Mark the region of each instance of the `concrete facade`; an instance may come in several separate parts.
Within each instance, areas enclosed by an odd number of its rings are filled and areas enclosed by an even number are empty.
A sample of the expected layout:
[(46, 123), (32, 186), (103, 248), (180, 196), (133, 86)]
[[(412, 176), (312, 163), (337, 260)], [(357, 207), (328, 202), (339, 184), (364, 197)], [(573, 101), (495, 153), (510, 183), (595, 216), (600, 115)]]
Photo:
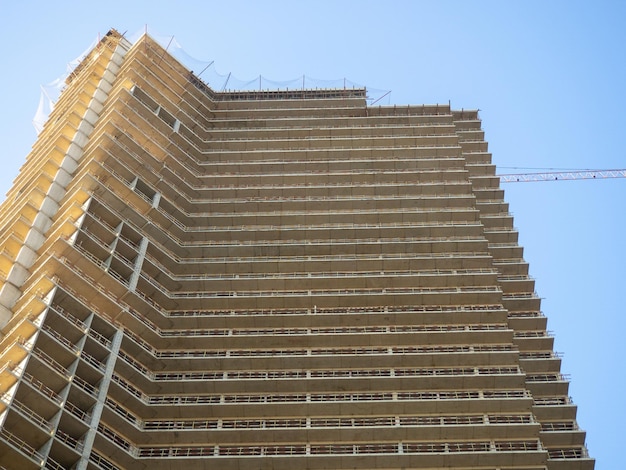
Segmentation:
[(593, 470), (560, 365), (525, 262), (476, 111), (454, 111), (446, 105), (367, 107), (365, 89), (214, 92), (146, 35), (133, 46), (112, 30), (76, 69), (0, 210), (0, 319), (2, 323), (0, 366), (0, 466), (6, 468), (101, 469), (375, 469)]

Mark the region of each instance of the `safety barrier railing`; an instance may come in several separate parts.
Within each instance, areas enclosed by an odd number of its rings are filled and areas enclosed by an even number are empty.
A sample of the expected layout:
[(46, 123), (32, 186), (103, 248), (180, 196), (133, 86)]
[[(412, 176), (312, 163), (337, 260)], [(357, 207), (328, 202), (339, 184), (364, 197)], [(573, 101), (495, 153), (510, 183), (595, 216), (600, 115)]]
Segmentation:
[(349, 428), (364, 427), (442, 426), (477, 425), (496, 424), (531, 424), (535, 422), (532, 415), (524, 414), (511, 415), (503, 414), (473, 414), (475, 415), (443, 416), (421, 415), (387, 416), (340, 417), (284, 418), (267, 419), (263, 418), (243, 419), (225, 419), (149, 420), (143, 423), (142, 429), (159, 431), (164, 430), (236, 429), (328, 428), (349, 427)]
[(76, 354), (79, 352), (79, 348), (73, 343), (55, 330), (46, 323), (44, 323), (41, 328), (43, 331), (63, 345), (73, 353)]
[(83, 422), (89, 424), (91, 417), (91, 413), (83, 410), (69, 401), (66, 401), (63, 407), (63, 409), (71, 414)]
[(88, 336), (94, 339), (103, 346), (108, 349), (110, 349), (111, 345), (111, 340), (110, 340), (104, 336), (92, 329), (88, 329)]
[(52, 369), (56, 371), (66, 379), (70, 380), (71, 375), (67, 368), (62, 365), (49, 355), (39, 348), (32, 349), (32, 354), (46, 364)]
[(266, 335), (270, 336), (285, 335), (309, 335), (332, 334), (354, 334), (377, 333), (385, 334), (392, 333), (439, 332), (461, 332), (484, 331), (508, 331), (509, 327), (505, 324), (490, 324), (458, 325), (450, 324), (448, 325), (398, 325), (394, 326), (378, 325), (342, 327), (312, 327), (290, 328), (258, 328), (234, 329), (230, 328), (196, 329), (171, 329), (159, 331), (162, 337), (188, 336), (257, 336)]
[(84, 322), (75, 317), (69, 312), (59, 304), (53, 304), (49, 306), (49, 309), (53, 311), (64, 318), (69, 322), (74, 325), (83, 332), (87, 332), (88, 329)]
[(105, 364), (98, 360), (93, 356), (89, 354), (85, 351), (82, 351), (80, 355), (81, 359), (82, 359), (87, 363), (91, 365), (98, 370), (102, 372), (104, 372), (105, 368)]
[(29, 407), (25, 405), (18, 400), (14, 398), (11, 402), (11, 409), (17, 410), (20, 414), (41, 428), (45, 431), (49, 433), (53, 430), (53, 425), (47, 420), (38, 414), (33, 410)]
[(105, 400), (106, 406), (110, 407), (109, 408), (127, 421), (139, 428), (142, 424), (142, 420), (134, 414), (125, 408), (120, 405), (109, 397), (107, 396)]
[(579, 428), (576, 422), (572, 420), (572, 421), (545, 422), (541, 422), (541, 432), (554, 432), (571, 431), (578, 430)]
[(516, 367), (451, 367), (447, 368), (401, 368), (379, 369), (344, 369), (310, 370), (301, 369), (297, 370), (266, 370), (216, 371), (182, 372), (151, 372), (146, 377), (154, 381), (194, 381), (227, 380), (257, 380), (288, 379), (343, 378), (380, 377), (384, 378), (395, 377), (446, 376), (508, 375), (521, 375), (520, 369)]
[(483, 399), (516, 399), (525, 398), (532, 399), (531, 395), (526, 390), (496, 390), (482, 391), (478, 390), (465, 392), (457, 391), (444, 391), (425, 392), (421, 391), (389, 392), (320, 393), (298, 394), (279, 394), (275, 395), (269, 394), (210, 395), (182, 396), (149, 396), (149, 404), (187, 404), (191, 405), (209, 403), (239, 404), (244, 403), (278, 403), (321, 402), (351, 402), (374, 401), (404, 401), (427, 400), (460, 400)]
[(131, 450), (132, 446), (131, 442), (130, 442), (114, 431), (111, 427), (107, 426), (100, 422), (97, 427), (98, 432), (115, 444), (123, 449), (127, 451)]
[(565, 396), (548, 396), (544, 397), (536, 397), (534, 400), (534, 404), (538, 406), (558, 406), (569, 405), (573, 404), (571, 397)]
[(526, 374), (526, 381), (530, 383), (545, 382), (567, 382), (570, 380), (570, 376), (568, 374), (554, 373), (546, 373), (542, 374)]
[[(287, 357), (300, 356), (367, 355), (389, 355), (397, 354), (401, 355), (414, 354), (499, 352), (518, 351), (515, 346), (508, 344), (495, 344), (468, 346), (455, 345), (451, 346), (414, 346), (345, 348), (347, 347), (300, 349), (230, 349), (208, 350), (159, 350), (148, 344), (139, 345), (156, 359), (189, 358), (196, 359), (220, 357)], [(138, 364), (138, 368), (144, 372), (148, 371), (146, 367)], [(124, 331), (130, 337), (132, 332)], [(520, 352), (520, 358), (523, 358), (524, 354)], [(120, 352), (120, 357), (126, 353)]]
[[(403, 288), (399, 287), (381, 288), (367, 288), (359, 289), (355, 288), (331, 289), (292, 290), (242, 291), (204, 291), (172, 292), (166, 289), (152, 278), (142, 273), (141, 278), (145, 280), (168, 299), (191, 299), (237, 297), (289, 297), (312, 296), (340, 296), (403, 294), (425, 295), (430, 294), (457, 294), (480, 293), (501, 293), (500, 287), (492, 286), (450, 287), (439, 287)], [(135, 292), (152, 305), (159, 307), (152, 297), (145, 296), (141, 291)]]
[[(368, 455), (391, 454), (423, 454), (480, 453), (529, 451), (544, 452), (539, 440), (489, 440), (487, 441), (419, 441), (389, 442), (320, 444), (316, 443), (303, 444), (257, 445), (208, 445), (180, 447), (174, 446), (142, 447), (138, 448), (138, 458), (146, 458), (205, 457), (209, 456), (220, 457), (245, 457), (309, 455)], [(566, 455), (570, 458), (579, 456), (581, 449), (569, 449), (560, 453), (553, 451), (554, 456)]]
[(589, 456), (586, 448), (582, 447), (577, 447), (573, 448), (548, 449), (549, 460), (555, 460), (578, 459), (584, 459), (589, 458)]
[(4, 427), (0, 429), (0, 438), (9, 444), (15, 449), (24, 455), (30, 458), (36, 463), (40, 465), (43, 465), (45, 458), (45, 456), (37, 451), (37, 450), (21, 439), (17, 436), (13, 434)]
[(64, 443), (70, 447), (80, 452), (82, 451), (84, 443), (81, 440), (74, 438), (60, 429), (57, 429), (55, 433), (55, 438)]
[[(473, 269), (452, 269), (446, 270), (440, 269), (406, 270), (346, 271), (318, 271), (296, 272), (254, 273), (224, 273), (194, 274), (182, 275), (173, 273), (165, 266), (155, 258), (149, 258), (162, 272), (166, 273), (169, 278), (175, 281), (216, 280), (252, 279), (257, 280), (273, 279), (328, 278), (350, 278), (373, 277), (431, 277), (475, 275), (497, 275), (498, 271), (494, 269), (479, 268)], [(380, 255), (373, 255), (374, 260)], [(500, 276), (497, 280), (502, 280)], [(531, 279), (527, 277), (523, 280)]]
[(60, 406), (63, 402), (63, 399), (54, 391), (48, 387), (42, 382), (35, 378), (34, 376), (27, 372), (22, 372), (21, 376), (23, 381), (27, 383), (34, 389), (38, 391), (43, 395), (47, 397)]
[(93, 449), (89, 456), (89, 461), (97, 465), (101, 468), (105, 470), (122, 470), (121, 468), (115, 465), (107, 459), (95, 451)]
[(97, 397), (98, 391), (98, 387), (94, 386), (78, 376), (74, 376), (72, 381), (75, 385), (88, 394), (95, 398)]
[(252, 315), (256, 316), (267, 315), (308, 315), (313, 314), (317, 315), (352, 314), (400, 313), (407, 312), (433, 312), (494, 311), (505, 311), (500, 304), (484, 305), (424, 305), (390, 306), (351, 307), (333, 308), (324, 308), (320, 307), (310, 308), (293, 308), (245, 309), (237, 310), (233, 309), (221, 310), (214, 309), (204, 310), (173, 310), (168, 312), (168, 316), (175, 317), (188, 316), (192, 317), (197, 316), (248, 316)]
[(553, 351), (520, 351), (519, 356), (521, 360), (528, 359), (560, 359), (564, 356), (562, 353)]

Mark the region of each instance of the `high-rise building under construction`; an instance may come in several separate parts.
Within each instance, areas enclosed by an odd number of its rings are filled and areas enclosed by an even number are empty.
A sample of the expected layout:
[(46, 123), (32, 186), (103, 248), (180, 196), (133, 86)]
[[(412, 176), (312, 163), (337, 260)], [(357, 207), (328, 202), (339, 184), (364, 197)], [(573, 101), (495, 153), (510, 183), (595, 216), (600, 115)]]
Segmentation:
[(447, 105), (367, 106), (365, 89), (258, 91), (214, 91), (147, 35), (133, 44), (111, 30), (75, 69), (0, 210), (0, 394), (0, 466), (9, 469), (336, 469), (592, 470), (592, 466), (560, 366), (501, 190), (476, 111), (454, 111)]

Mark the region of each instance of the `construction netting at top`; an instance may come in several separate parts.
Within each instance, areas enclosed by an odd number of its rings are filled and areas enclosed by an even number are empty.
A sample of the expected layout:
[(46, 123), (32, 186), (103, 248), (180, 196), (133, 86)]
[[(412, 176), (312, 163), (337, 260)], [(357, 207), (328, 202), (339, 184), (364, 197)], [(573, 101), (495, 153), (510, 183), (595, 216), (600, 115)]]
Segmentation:
[(62, 91), (66, 84), (66, 79), (73, 71), (99, 42), (99, 38), (96, 38), (85, 51), (74, 59), (67, 63), (65, 73), (53, 81), (47, 84), (40, 86), (41, 90), (40, 98), (37, 110), (33, 119), (33, 124), (38, 134), (42, 131), (45, 123)]
[[(174, 36), (166, 36), (146, 28), (134, 34), (124, 36), (133, 45), (142, 38), (144, 34), (148, 34), (194, 74), (216, 92), (227, 91), (295, 90), (307, 89), (332, 89), (365, 88), (367, 92), (367, 104), (389, 104), (391, 91), (371, 88), (351, 81), (345, 78), (337, 79), (322, 79), (314, 78), (304, 75), (288, 80), (273, 80), (260, 75), (248, 80), (244, 80), (234, 76), (230, 73), (219, 73), (213, 61), (196, 59), (185, 52)], [(41, 95), (39, 105), (33, 120), (33, 124), (38, 134), (43, 129), (44, 125), (56, 102), (66, 84), (65, 80), (99, 42), (101, 38), (97, 37), (82, 54), (67, 64), (66, 71), (62, 76), (47, 84), (41, 86)]]

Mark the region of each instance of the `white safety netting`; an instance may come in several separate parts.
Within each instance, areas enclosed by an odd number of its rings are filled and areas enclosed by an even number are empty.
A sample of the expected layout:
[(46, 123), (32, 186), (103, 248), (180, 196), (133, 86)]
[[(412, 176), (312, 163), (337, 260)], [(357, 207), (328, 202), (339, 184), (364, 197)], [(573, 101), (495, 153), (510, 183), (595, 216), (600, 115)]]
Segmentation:
[(54, 105), (58, 99), (66, 84), (66, 79), (72, 72), (84, 59), (98, 43), (101, 38), (96, 38), (85, 51), (74, 59), (67, 63), (64, 74), (50, 83), (40, 86), (41, 92), (39, 104), (33, 120), (33, 124), (37, 133), (41, 132), (48, 117), (54, 108)]
[[(205, 61), (197, 59), (187, 54), (175, 37), (160, 34), (146, 28), (134, 34), (124, 36), (133, 45), (142, 38), (144, 34), (148, 34), (180, 62), (211, 88), (216, 92), (229, 91), (295, 90), (308, 89), (339, 89), (366, 88), (368, 104), (389, 104), (390, 98), (390, 91), (366, 87), (346, 79), (318, 79), (303, 75), (294, 79), (280, 81), (267, 78), (261, 75), (248, 80), (243, 80), (228, 73), (222, 73), (218, 72), (213, 61)], [(67, 64), (66, 72), (62, 76), (47, 84), (41, 86), (41, 95), (39, 105), (33, 120), (33, 124), (37, 133), (41, 132), (48, 117), (52, 111), (57, 100), (66, 84), (66, 79), (70, 74), (99, 42), (98, 37), (82, 54)]]

